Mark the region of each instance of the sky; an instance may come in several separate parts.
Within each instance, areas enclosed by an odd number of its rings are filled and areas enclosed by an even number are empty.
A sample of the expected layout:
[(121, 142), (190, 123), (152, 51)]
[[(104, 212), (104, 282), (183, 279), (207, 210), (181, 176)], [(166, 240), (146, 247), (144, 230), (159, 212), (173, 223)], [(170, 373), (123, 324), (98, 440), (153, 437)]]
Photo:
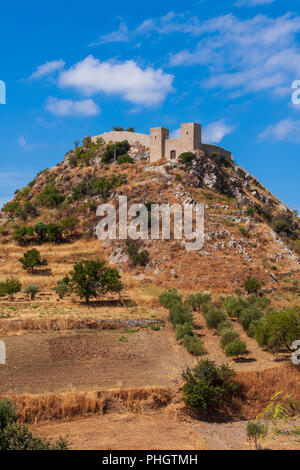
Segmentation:
[(28, 183), (41, 170), (59, 163), (77, 140), (111, 130), (112, 126), (135, 127), (137, 132), (149, 133), (150, 127), (165, 126), (175, 136), (182, 122), (197, 122), (203, 125), (203, 142), (219, 145), (231, 151), (236, 162), (255, 176), (273, 193), (292, 209), (300, 209), (299, 181), (300, 163), (300, 105), (292, 101), (292, 84), (300, 78), (300, 0), (200, 0), (181, 2), (174, 0), (144, 2), (130, 1), (102, 2), (98, 0), (44, 1), (27, 0), (1, 3), (1, 17), (0, 80), (6, 84), (6, 104), (0, 104), (0, 205), (9, 200), (15, 191)]

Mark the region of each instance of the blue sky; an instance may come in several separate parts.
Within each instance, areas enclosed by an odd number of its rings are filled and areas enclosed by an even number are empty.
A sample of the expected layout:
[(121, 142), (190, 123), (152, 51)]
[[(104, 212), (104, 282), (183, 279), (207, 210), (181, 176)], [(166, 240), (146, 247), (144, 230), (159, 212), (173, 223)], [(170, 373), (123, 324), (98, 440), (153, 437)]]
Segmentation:
[(236, 162), (253, 174), (291, 208), (300, 208), (300, 198), (298, 189), (300, 165), (300, 106), (292, 103), (292, 82), (300, 79), (300, 21), (299, 0), (204, 0), (181, 2), (174, 0), (143, 2), (132, 1), (122, 2), (76, 1), (27, 1), (7, 2), (1, 6), (1, 44), (0, 77), (7, 85), (7, 104), (0, 107), (0, 204), (8, 200), (16, 189), (28, 183), (38, 171), (56, 164), (73, 145), (75, 140), (109, 130), (115, 125), (134, 126), (137, 131), (148, 133), (150, 127), (163, 125), (175, 133), (181, 122), (197, 121), (203, 125), (204, 141), (218, 144), (231, 150)]

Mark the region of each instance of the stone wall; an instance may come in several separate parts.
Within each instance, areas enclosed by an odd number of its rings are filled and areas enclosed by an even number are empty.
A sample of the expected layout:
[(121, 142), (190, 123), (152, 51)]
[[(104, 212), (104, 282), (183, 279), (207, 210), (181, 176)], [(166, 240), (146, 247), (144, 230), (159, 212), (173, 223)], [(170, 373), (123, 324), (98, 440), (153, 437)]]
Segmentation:
[(150, 136), (145, 134), (138, 133), (126, 131), (110, 131), (112, 132), (108, 132), (92, 137), (92, 141), (95, 142), (98, 138), (102, 137), (105, 142), (106, 143), (110, 142), (108, 141), (117, 142), (127, 140), (131, 146), (138, 142), (146, 147), (150, 147)]
[(205, 144), (201, 144), (201, 149), (210, 157), (217, 159), (223, 158), (229, 161), (232, 161), (232, 156), (231, 152), (224, 149), (218, 146), (214, 145)]

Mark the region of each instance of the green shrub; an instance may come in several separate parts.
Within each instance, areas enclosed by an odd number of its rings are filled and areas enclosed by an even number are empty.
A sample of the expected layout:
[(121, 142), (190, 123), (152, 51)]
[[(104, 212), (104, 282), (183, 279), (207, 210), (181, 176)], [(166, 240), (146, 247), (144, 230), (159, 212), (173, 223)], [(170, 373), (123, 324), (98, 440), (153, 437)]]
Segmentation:
[(182, 163), (184, 164), (189, 163), (195, 158), (195, 154), (192, 152), (183, 152), (183, 153), (179, 155), (178, 160)]
[(239, 338), (239, 336), (238, 332), (233, 329), (226, 329), (228, 330), (223, 330), (223, 331), (220, 338), (220, 344), (222, 349), (225, 349), (227, 345), (231, 343), (238, 338)]
[(22, 258), (19, 259), (19, 260), (23, 266), (23, 269), (27, 271), (28, 272), (33, 273), (33, 272), (36, 267), (47, 266), (48, 264), (47, 260), (45, 259), (41, 259), (41, 255), (39, 251), (35, 249), (31, 249), (24, 253)]
[(186, 336), (192, 336), (193, 334), (191, 323), (185, 323), (183, 324), (177, 324), (175, 329), (176, 333), (176, 340), (180, 340), (184, 338)]
[(216, 333), (220, 336), (224, 330), (234, 329), (232, 323), (227, 320), (224, 321), (223, 321), (217, 326)]
[(185, 334), (183, 343), (185, 348), (186, 348), (189, 353), (195, 356), (199, 356), (207, 353), (203, 344), (196, 334), (192, 334), (194, 335), (186, 335)]
[[(263, 316), (263, 312), (254, 307), (249, 307), (246, 309), (240, 314), (239, 321), (243, 328), (247, 333), (250, 336), (254, 335), (253, 334), (253, 324), (258, 322), (262, 317)], [(252, 328), (250, 330), (250, 328), (252, 324)], [(252, 332), (252, 335), (249, 333)]]
[(130, 155), (126, 154), (124, 155), (122, 155), (118, 156), (117, 161), (118, 164), (121, 165), (127, 163), (133, 163), (134, 161), (134, 160)]
[(253, 216), (255, 212), (255, 208), (252, 206), (248, 206), (245, 212), (247, 216)]
[(69, 289), (68, 285), (64, 280), (60, 280), (56, 282), (58, 283), (57, 284), (56, 291), (60, 299), (61, 299), (68, 293)]
[(111, 143), (107, 144), (106, 150), (105, 151), (102, 157), (102, 162), (105, 163), (109, 163), (114, 160), (114, 155), (116, 155), (116, 157), (127, 154), (130, 148), (130, 145), (127, 140), (119, 142)]
[(208, 310), (205, 316), (208, 328), (212, 329), (216, 329), (220, 323), (226, 320), (226, 314), (221, 310), (215, 306), (211, 305)]
[(23, 425), (17, 424), (17, 414), (15, 409), (9, 400), (5, 399), (0, 402), (0, 451), (15, 450), (67, 450), (69, 444), (65, 439), (59, 438), (57, 441), (53, 442), (49, 440), (38, 437), (34, 437), (29, 431), (27, 427)]
[(247, 349), (246, 344), (245, 342), (238, 338), (232, 342), (227, 345), (225, 349), (225, 353), (227, 357), (232, 357), (244, 355), (247, 353)]
[(269, 312), (257, 323), (255, 330), (255, 337), (259, 345), (267, 347), (267, 349), (273, 352), (276, 352), (283, 348), (291, 348), (292, 343), (300, 338), (300, 307), (295, 307), (287, 310)]
[(17, 278), (12, 277), (8, 277), (5, 281), (0, 283), (0, 296), (10, 295), (9, 296), (11, 301), (12, 299), (13, 301), (14, 294), (15, 294), (21, 291), (22, 286), (20, 282)]
[(42, 192), (38, 195), (37, 199), (39, 203), (43, 206), (50, 208), (55, 208), (59, 206), (65, 199), (65, 196), (59, 192), (59, 191), (55, 186), (51, 185), (49, 185), (44, 188)]
[(209, 303), (211, 299), (211, 295), (207, 293), (202, 294), (201, 292), (197, 292), (197, 293), (190, 295), (186, 300), (186, 302), (194, 309), (192, 310), (200, 311), (201, 307), (202, 306)]
[(261, 285), (258, 280), (254, 277), (250, 277), (245, 281), (244, 286), (245, 290), (249, 293), (253, 293), (257, 294), (260, 290), (261, 289)]
[(228, 366), (223, 364), (218, 367), (214, 362), (207, 360), (203, 360), (196, 365), (192, 370), (187, 368), (182, 375), (185, 382), (183, 390), (185, 404), (194, 411), (200, 412), (204, 412), (218, 409), (225, 398), (230, 398), (235, 392), (237, 388), (237, 384), (232, 380), (235, 375), (235, 371)]
[(25, 289), (24, 292), (29, 295), (30, 295), (31, 300), (33, 300), (38, 292), (40, 292), (40, 289), (38, 285), (34, 283), (30, 283)]
[(267, 425), (256, 421), (257, 422), (248, 422), (246, 431), (248, 440), (251, 442), (253, 442), (256, 450), (258, 449), (258, 440), (265, 437), (267, 433), (268, 429)]
[(173, 289), (166, 290), (160, 294), (159, 299), (159, 304), (164, 307), (167, 308), (171, 308), (171, 306), (175, 303), (180, 303), (181, 305), (182, 296), (176, 289), (172, 288)]
[(173, 304), (170, 308), (169, 315), (169, 320), (174, 326), (175, 328), (177, 324), (193, 323), (192, 322), (192, 314), (188, 306), (186, 305), (181, 304), (177, 302)]
[(115, 292), (119, 293), (123, 288), (118, 271), (107, 266), (105, 261), (86, 260), (75, 264), (71, 273), (70, 287), (77, 295), (89, 302), (90, 298), (94, 297), (94, 298), (105, 294), (109, 292)]

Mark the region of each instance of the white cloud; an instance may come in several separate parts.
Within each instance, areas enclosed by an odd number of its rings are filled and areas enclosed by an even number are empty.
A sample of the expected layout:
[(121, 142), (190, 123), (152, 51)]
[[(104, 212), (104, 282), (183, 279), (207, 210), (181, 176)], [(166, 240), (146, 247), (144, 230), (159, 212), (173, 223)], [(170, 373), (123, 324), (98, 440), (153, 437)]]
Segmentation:
[(18, 139), (18, 142), (21, 147), (25, 150), (31, 150), (34, 146), (34, 144), (29, 144), (24, 136), (20, 136)]
[(101, 35), (98, 42), (91, 44), (91, 46), (92, 46), (109, 43), (118, 42), (125, 42), (129, 41), (130, 37), (129, 31), (127, 26), (125, 22), (121, 21), (118, 30), (110, 32), (110, 33), (103, 35)]
[(289, 118), (287, 118), (269, 126), (259, 135), (259, 138), (264, 140), (279, 141), (286, 141), (298, 143), (300, 142), (300, 120)]
[(234, 127), (230, 125), (226, 124), (224, 120), (220, 120), (209, 124), (203, 128), (202, 135), (202, 139), (204, 143), (215, 144), (216, 144), (220, 143), (223, 138), (234, 130)]
[(49, 61), (44, 64), (38, 66), (33, 74), (31, 75), (30, 79), (38, 79), (44, 77), (48, 75), (51, 75), (57, 71), (61, 70), (64, 67), (65, 63), (63, 60), (56, 60), (52, 61)]
[(279, 95), (284, 93), (295, 77), (300, 76), (300, 51), (296, 41), (296, 36), (300, 31), (300, 16), (288, 14), (277, 18), (269, 18), (263, 15), (258, 15), (250, 19), (241, 20), (230, 14), (207, 20), (197, 27), (197, 34), (202, 38), (193, 50), (184, 49), (170, 55), (170, 66), (183, 66), (200, 65), (208, 69), (207, 76), (202, 83), (208, 90), (217, 88), (231, 90), (238, 96), (249, 92), (268, 91)]
[[(211, 123), (206, 126), (202, 127), (202, 142), (210, 144), (219, 144), (224, 137), (229, 134), (234, 130), (234, 126), (228, 125), (223, 119)], [(170, 133), (170, 139), (176, 139), (180, 138), (181, 133), (181, 129), (179, 128)]]
[(268, 4), (270, 4), (274, 2), (274, 0), (238, 0), (234, 5), (238, 7), (247, 6), (247, 7), (263, 5)]
[(167, 94), (173, 91), (172, 85), (174, 77), (173, 75), (164, 73), (161, 69), (154, 69), (151, 67), (144, 69), (140, 68), (132, 59), (124, 62), (114, 62), (112, 61), (102, 62), (90, 55), (67, 70), (62, 71), (59, 78), (59, 85), (62, 87), (71, 87), (76, 89), (88, 96), (101, 92), (111, 95), (119, 95), (128, 101), (138, 105), (156, 105), (161, 103), (165, 98)]
[(98, 105), (91, 99), (76, 101), (68, 99), (58, 99), (54, 97), (49, 97), (46, 104), (46, 109), (52, 113), (58, 116), (92, 116), (96, 115), (100, 113), (100, 109)]

